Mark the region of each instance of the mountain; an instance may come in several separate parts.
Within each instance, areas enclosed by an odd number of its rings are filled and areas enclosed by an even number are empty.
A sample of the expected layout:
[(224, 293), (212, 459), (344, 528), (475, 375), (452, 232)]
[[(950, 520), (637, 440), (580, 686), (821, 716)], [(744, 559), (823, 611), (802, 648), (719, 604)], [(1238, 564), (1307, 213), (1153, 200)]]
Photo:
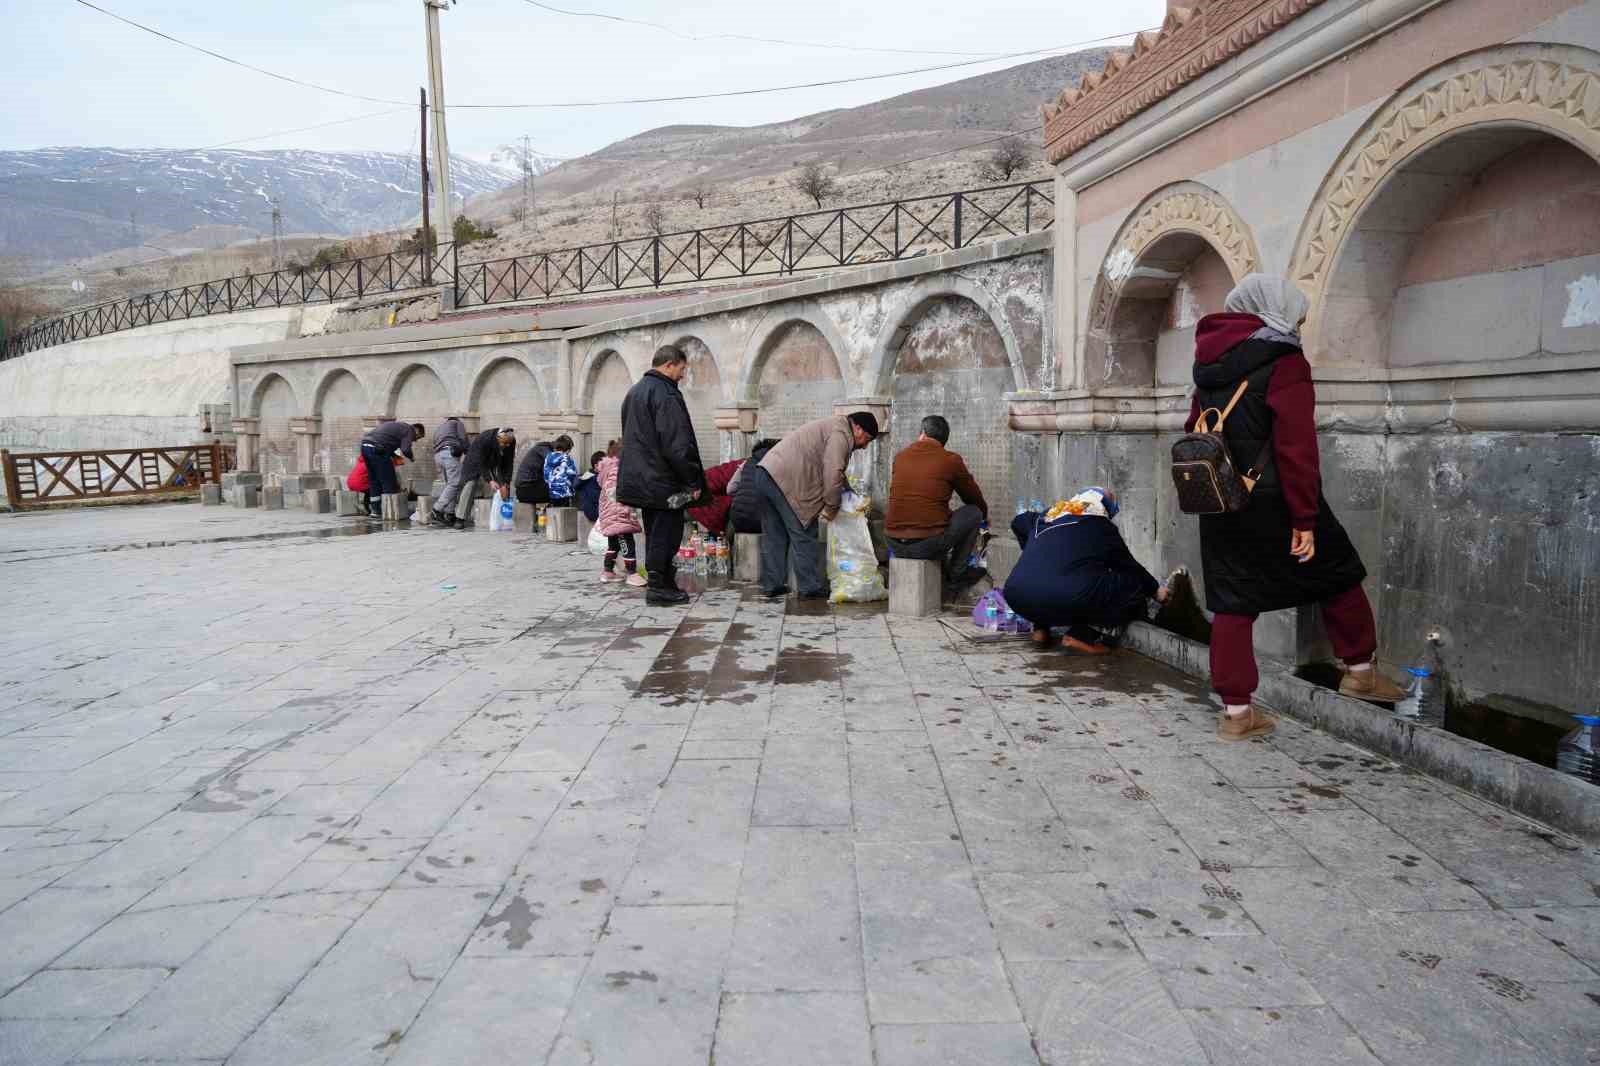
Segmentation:
[[(1094, 49), (1039, 60), (850, 108), (827, 111), (761, 126), (674, 125), (646, 131), (554, 168), (538, 180), (539, 195), (557, 198), (599, 192), (665, 193), (699, 183), (722, 185), (782, 174), (808, 161), (823, 161), (845, 172), (881, 167), (935, 153), (944, 153), (1015, 130), (1028, 145), (1039, 145), (1040, 105), (1090, 71), (1102, 68), (1111, 49)], [(471, 206), (475, 213), (494, 215), (510, 194), (500, 193)]]
[[(297, 151), (180, 151), (69, 147), (0, 152), (0, 258), (25, 262), (39, 269), (68, 260), (147, 245), (165, 252), (217, 247), (272, 232), (272, 201), (279, 201), (284, 233), (347, 235), (404, 225), (419, 214), (417, 159), (399, 154)], [(456, 195), (464, 200), (520, 181), (517, 170), (458, 157), (451, 163)]]

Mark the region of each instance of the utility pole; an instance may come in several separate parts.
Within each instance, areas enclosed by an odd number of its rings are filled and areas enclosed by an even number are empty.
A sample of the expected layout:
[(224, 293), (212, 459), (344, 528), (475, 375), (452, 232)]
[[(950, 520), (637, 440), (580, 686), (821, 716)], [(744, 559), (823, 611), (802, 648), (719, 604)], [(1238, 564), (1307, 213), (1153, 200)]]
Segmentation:
[(619, 237), (619, 226), (618, 209), (619, 191), (614, 190), (613, 196), (612, 211), (611, 236), (614, 241)]
[(432, 261), (434, 249), (430, 240), (428, 145), (428, 110), (426, 89), (419, 89), (420, 99), (420, 165), (419, 169), (421, 184), (421, 244), (422, 270), (424, 284), (432, 284)]
[(271, 206), (272, 242), (272, 265), (274, 270), (280, 269), (282, 262), (283, 225), (281, 207), (281, 198), (275, 197), (269, 201)]
[(442, 239), (453, 239), (453, 218), (446, 123), (446, 107), (443, 86), (443, 73), (439, 29), (439, 11), (450, 6), (451, 0), (424, 0), (430, 84), (433, 98), (436, 184), (438, 192), (438, 215)]

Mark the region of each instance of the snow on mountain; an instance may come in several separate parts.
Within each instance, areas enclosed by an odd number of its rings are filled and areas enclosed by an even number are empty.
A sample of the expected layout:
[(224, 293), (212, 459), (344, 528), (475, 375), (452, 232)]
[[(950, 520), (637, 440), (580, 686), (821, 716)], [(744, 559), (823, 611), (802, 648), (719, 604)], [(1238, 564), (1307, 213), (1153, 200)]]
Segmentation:
[[(182, 244), (176, 238), (198, 227), (228, 226), (270, 235), (272, 201), (280, 203), (285, 233), (351, 234), (405, 225), (420, 213), (418, 162), (415, 157), (377, 152), (251, 151), (176, 151), (71, 147), (0, 152), (0, 259), (26, 260), (37, 266), (138, 246)], [(519, 182), (517, 169), (456, 156), (452, 168), (455, 198), (462, 200)]]

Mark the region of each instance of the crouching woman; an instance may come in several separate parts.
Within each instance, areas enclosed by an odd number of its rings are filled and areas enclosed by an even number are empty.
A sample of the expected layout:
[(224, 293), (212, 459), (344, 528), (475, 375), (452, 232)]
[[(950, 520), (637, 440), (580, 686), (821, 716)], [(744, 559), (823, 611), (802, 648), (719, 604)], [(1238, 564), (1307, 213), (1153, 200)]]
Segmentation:
[(1112, 520), (1119, 509), (1113, 492), (1095, 486), (1057, 504), (1044, 516), (1024, 511), (1013, 520), (1012, 527), (1023, 553), (1006, 581), (1003, 594), (1010, 609), (1033, 625), (1033, 642), (1046, 647), (1052, 642), (1051, 629), (1065, 627), (1064, 645), (1087, 654), (1107, 654), (1109, 635), (1132, 621), (1150, 617), (1157, 610), (1151, 604), (1165, 604), (1171, 594), (1132, 555)]

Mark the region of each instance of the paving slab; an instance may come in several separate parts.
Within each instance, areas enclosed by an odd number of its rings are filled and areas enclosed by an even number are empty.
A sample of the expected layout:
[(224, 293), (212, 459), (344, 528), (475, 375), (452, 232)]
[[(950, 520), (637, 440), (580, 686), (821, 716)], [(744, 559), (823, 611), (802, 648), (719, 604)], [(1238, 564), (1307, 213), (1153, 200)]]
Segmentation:
[(1211, 695), (1182, 675), (1131, 653), (1098, 659), (962, 640), (960, 618), (887, 622), (883, 608), (766, 601), (751, 589), (710, 587), (684, 609), (646, 608), (636, 590), (599, 583), (593, 565), (537, 538), (467, 537), (407, 528), (348, 536), (351, 520), (299, 512), (164, 506), (4, 518), (3, 584), (38, 622), (0, 635), (0, 1062), (22, 1064), (542, 1061), (547, 1064), (874, 1062), (879, 1066), (1200, 1063), (1553, 1064), (1600, 1059), (1600, 851), (1298, 723), (1250, 745), (1217, 744)]

